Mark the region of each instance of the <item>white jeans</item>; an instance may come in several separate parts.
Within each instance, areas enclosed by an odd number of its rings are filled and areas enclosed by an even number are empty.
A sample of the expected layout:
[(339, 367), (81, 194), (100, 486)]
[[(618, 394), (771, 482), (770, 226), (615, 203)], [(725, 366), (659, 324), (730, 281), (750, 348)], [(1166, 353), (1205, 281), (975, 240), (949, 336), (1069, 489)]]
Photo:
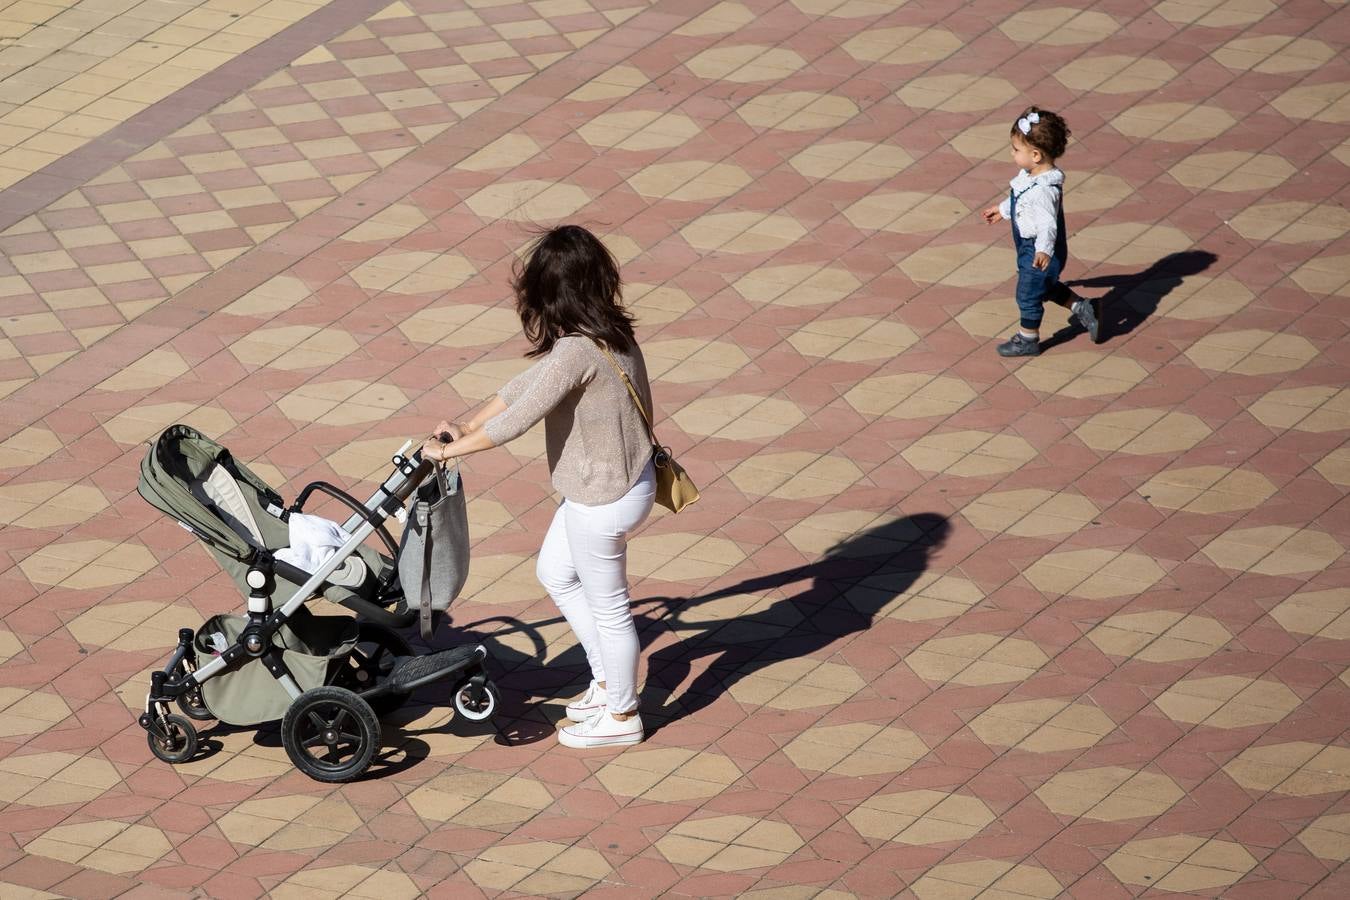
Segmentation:
[(536, 575), (560, 609), (585, 651), (594, 680), (607, 683), (608, 709), (622, 714), (637, 708), (636, 682), (639, 647), (631, 609), (626, 567), (626, 547), (629, 534), (649, 516), (654, 501), (655, 479), (651, 462), (637, 482), (622, 498), (604, 505), (586, 506), (565, 499), (557, 511), (540, 549)]

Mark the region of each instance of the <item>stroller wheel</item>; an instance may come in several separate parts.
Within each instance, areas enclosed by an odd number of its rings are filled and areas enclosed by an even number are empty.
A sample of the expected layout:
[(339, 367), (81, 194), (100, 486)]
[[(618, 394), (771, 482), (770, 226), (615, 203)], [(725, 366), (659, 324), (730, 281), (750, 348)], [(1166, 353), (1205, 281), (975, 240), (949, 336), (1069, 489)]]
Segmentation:
[(171, 764), (183, 763), (193, 758), (196, 754), (198, 742), (196, 730), (187, 719), (176, 715), (167, 715), (161, 720), (165, 733), (162, 737), (151, 731), (147, 732), (147, 742), (150, 750), (157, 758)]
[[(333, 679), (333, 684), (358, 693), (369, 690), (387, 678), (394, 668), (399, 658), (413, 654), (412, 648), (401, 635), (389, 628), (369, 622), (359, 622), (357, 643)], [(410, 696), (409, 692), (386, 694), (367, 701), (378, 716), (384, 716), (400, 708)]]
[(335, 686), (322, 686), (305, 692), (292, 703), (283, 718), (281, 731), (283, 744), (290, 759), (302, 772), (315, 780), (332, 783), (350, 781), (363, 773), (370, 763), (380, 739), (380, 724), (369, 704), (350, 690)]
[[(176, 701), (180, 710), (191, 719), (202, 721), (214, 720), (214, 717), (206, 706), (201, 691), (201, 687), (197, 687), (190, 691), (179, 696)], [(188, 674), (188, 670), (180, 666), (179, 670), (175, 673), (175, 677), (183, 677)]]
[(484, 721), (492, 717), (498, 704), (499, 696), (498, 690), (492, 681), (486, 680), (480, 688), (476, 688), (471, 681), (465, 681), (456, 687), (453, 702), (457, 714), (470, 721)]
[(206, 706), (200, 695), (200, 688), (180, 696), (177, 700), (177, 705), (184, 714), (193, 720), (204, 721), (214, 720), (213, 716)]

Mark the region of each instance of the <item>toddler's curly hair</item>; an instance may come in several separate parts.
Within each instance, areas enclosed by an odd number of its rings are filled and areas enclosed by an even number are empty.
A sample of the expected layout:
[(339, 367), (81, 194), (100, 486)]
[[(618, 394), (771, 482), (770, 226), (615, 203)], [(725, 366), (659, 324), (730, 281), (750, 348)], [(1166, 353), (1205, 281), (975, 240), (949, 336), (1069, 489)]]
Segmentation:
[(1059, 114), (1033, 106), (1028, 107), (1014, 122), (1010, 133), (1040, 151), (1051, 160), (1055, 160), (1064, 155), (1071, 132), (1063, 118)]

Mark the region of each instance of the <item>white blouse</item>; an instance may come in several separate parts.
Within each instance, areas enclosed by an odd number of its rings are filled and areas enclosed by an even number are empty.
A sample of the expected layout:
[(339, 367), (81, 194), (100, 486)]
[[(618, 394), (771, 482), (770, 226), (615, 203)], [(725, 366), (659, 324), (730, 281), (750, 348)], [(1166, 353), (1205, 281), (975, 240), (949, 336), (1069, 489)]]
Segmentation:
[[(1057, 221), (1064, 177), (1063, 172), (1056, 167), (1033, 177), (1024, 168), (1009, 182), (1012, 193), (1018, 195), (1015, 227), (1021, 238), (1035, 238), (1035, 251), (1053, 255), (1058, 229)], [(1000, 215), (1005, 219), (1010, 218), (1011, 198), (1005, 198), (999, 206)]]

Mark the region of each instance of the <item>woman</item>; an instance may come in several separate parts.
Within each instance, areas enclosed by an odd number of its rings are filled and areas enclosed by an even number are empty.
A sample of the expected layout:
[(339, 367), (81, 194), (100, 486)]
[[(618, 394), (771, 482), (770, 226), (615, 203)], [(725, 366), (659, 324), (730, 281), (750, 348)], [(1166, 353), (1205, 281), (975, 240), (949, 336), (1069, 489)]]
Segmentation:
[(422, 448), (424, 459), (449, 460), (506, 443), (544, 419), (551, 482), (564, 498), (542, 543), (536, 574), (563, 614), (586, 652), (592, 675), (590, 689), (567, 705), (567, 716), (575, 723), (558, 731), (560, 743), (576, 748), (638, 744), (645, 735), (637, 707), (636, 683), (639, 649), (626, 574), (626, 545), (629, 534), (645, 520), (652, 509), (655, 490), (651, 440), (642, 416), (618, 369), (626, 375), (647, 410), (653, 408), (644, 361), (635, 339), (632, 318), (621, 305), (621, 281), (614, 257), (593, 234), (579, 226), (565, 224), (542, 235), (514, 271), (513, 288), (523, 329), (539, 362), (512, 380), (466, 422), (441, 422), (436, 434), (449, 433), (452, 442), (429, 439)]

